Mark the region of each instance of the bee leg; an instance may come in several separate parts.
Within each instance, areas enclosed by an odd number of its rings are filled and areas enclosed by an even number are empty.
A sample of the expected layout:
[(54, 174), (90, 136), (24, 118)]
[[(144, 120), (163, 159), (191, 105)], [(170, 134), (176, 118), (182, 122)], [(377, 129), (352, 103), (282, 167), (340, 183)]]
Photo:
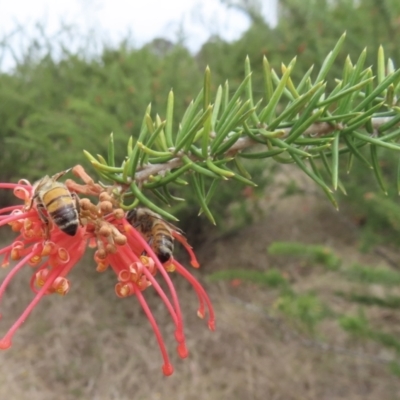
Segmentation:
[(44, 233), (46, 240), (50, 239), (50, 226), (49, 220), (43, 212), (43, 206), (39, 205), (37, 205), (37, 209), (39, 217), (44, 224), (45, 224)]
[(38, 196), (37, 195), (33, 195), (30, 201), (29, 207), (28, 205), (25, 209), (25, 211), (28, 211), (32, 209), (34, 202)]
[(77, 194), (75, 193), (71, 193), (72, 198), (75, 203), (75, 205), (78, 215), (79, 222), (82, 227), (82, 225), (80, 213), (80, 207), (79, 198)]
[[(150, 238), (147, 242), (150, 247), (152, 247), (153, 238)], [(142, 251), (141, 255), (146, 256), (149, 254), (145, 251), (147, 250), (143, 250), (143, 253)]]

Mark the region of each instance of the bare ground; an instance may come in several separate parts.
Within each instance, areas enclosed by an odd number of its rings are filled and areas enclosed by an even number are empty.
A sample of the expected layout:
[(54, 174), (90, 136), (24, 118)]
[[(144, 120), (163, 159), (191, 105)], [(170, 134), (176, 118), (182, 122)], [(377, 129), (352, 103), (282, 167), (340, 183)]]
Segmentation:
[[(209, 240), (197, 249), (202, 268), (194, 273), (205, 286), (213, 302), (217, 318), (217, 330), (211, 333), (204, 322), (196, 317), (196, 297), (188, 284), (178, 277), (174, 277), (183, 310), (190, 356), (185, 360), (179, 359), (174, 353), (173, 325), (163, 305), (151, 291), (146, 292), (147, 299), (162, 329), (175, 369), (171, 377), (163, 377), (161, 370), (161, 357), (149, 323), (134, 298), (119, 300), (114, 293), (115, 278), (111, 273), (97, 274), (90, 258), (71, 273), (72, 289), (66, 297), (49, 296), (42, 301), (16, 335), (11, 349), (0, 353), (0, 399), (32, 400), (75, 399), (112, 400), (139, 399), (218, 399), (321, 400), (328, 399), (371, 400), (400, 398), (400, 380), (389, 371), (384, 360), (393, 354), (373, 343), (354, 341), (331, 321), (322, 324), (319, 339), (311, 339), (298, 333), (292, 325), (271, 312), (277, 291), (246, 282), (234, 288), (229, 282), (211, 283), (206, 276), (217, 269), (240, 268), (264, 270), (274, 266), (286, 273), (298, 290), (316, 290), (334, 307), (341, 309), (345, 304), (331, 294), (334, 286), (333, 274), (320, 269), (305, 271), (293, 260), (283, 262), (267, 255), (266, 248), (272, 241), (292, 240), (329, 245), (343, 258), (376, 265), (385, 263), (376, 255), (360, 255), (357, 250), (357, 228), (321, 197), (310, 194), (284, 198), (265, 208), (265, 215), (255, 224), (244, 229), (234, 237)], [(2, 307), (1, 333), (5, 332), (23, 309), (31, 297), (28, 284), (31, 271), (27, 268), (13, 283), (5, 294)], [(377, 310), (372, 310), (378, 321), (388, 320), (393, 331), (400, 333), (400, 313)]]

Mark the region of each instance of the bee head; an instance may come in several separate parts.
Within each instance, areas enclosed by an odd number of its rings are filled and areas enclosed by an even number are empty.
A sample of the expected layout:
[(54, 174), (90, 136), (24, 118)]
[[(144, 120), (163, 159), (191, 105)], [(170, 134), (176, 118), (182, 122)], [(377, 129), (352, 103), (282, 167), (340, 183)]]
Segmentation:
[(136, 221), (137, 217), (137, 209), (135, 208), (131, 210), (129, 210), (126, 214), (126, 220), (131, 223), (135, 221)]

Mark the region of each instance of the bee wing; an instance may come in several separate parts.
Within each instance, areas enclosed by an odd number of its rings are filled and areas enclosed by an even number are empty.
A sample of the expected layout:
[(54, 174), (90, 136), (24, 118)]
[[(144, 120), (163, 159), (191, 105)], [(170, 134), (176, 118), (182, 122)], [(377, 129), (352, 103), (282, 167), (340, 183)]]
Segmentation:
[(181, 229), (169, 222), (164, 220), (163, 218), (155, 216), (152, 217), (155, 218), (161, 221), (168, 226), (168, 227), (182, 235), (184, 235), (184, 233)]

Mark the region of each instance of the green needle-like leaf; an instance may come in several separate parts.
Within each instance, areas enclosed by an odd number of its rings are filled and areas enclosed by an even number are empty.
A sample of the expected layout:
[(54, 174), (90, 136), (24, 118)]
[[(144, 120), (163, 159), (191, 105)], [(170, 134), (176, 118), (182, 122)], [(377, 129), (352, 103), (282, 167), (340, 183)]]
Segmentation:
[[(295, 63), (295, 58), (289, 65), (282, 77), (277, 87), (273, 93), (267, 105), (261, 112), (259, 118), (261, 122), (270, 123), (275, 111), (277, 105), (283, 93), (286, 86), (287, 81), (290, 75)], [(272, 80), (272, 73), (270, 73), (271, 77)]]
[(188, 127), (188, 129), (185, 135), (181, 135), (180, 141), (177, 141), (175, 148), (175, 153), (176, 153), (183, 148), (187, 151), (193, 143), (194, 138), (199, 130), (200, 130), (212, 113), (212, 107), (210, 104), (207, 109), (200, 115), (192, 121), (192, 126)]
[[(360, 89), (365, 86), (370, 82), (373, 81), (374, 77), (367, 79), (360, 82), (346, 89), (341, 90), (341, 91), (333, 96), (330, 96), (325, 100), (318, 103), (318, 106), (322, 106), (330, 104), (332, 104), (337, 101)], [(340, 113), (343, 110), (339, 110)]]
[(367, 165), (369, 169), (373, 169), (372, 165), (370, 163), (358, 149), (353, 143), (353, 139), (352, 138), (347, 136), (348, 135), (342, 135), (343, 138), (346, 144), (349, 151), (361, 161), (366, 165)]
[[(331, 202), (334, 207), (338, 210), (338, 204), (330, 189), (327, 186), (323, 185), (322, 188), (328, 198)], [(311, 167), (312, 167), (313, 171), (313, 176), (317, 177), (322, 183), (323, 181), (318, 169), (315, 164), (314, 160), (312, 158), (310, 159), (309, 159)]]
[(317, 110), (314, 114), (311, 114), (308, 119), (302, 120), (304, 119), (302, 118), (298, 121), (303, 120), (302, 123), (297, 125), (297, 121), (295, 125), (291, 130), (289, 136), (286, 141), (287, 144), (293, 143), (295, 141), (303, 134), (305, 130), (321, 117), (324, 114), (325, 110), (324, 108)]
[(274, 146), (282, 148), (288, 151), (288, 152), (296, 154), (301, 157), (311, 157), (311, 154), (308, 153), (296, 147), (290, 145), (286, 142), (282, 140), (275, 138), (273, 138), (269, 140)]
[(378, 85), (364, 100), (353, 109), (353, 111), (359, 111), (361, 110), (372, 101), (376, 99), (378, 96), (380, 94), (391, 84), (395, 82), (400, 76), (400, 69), (397, 70), (397, 71), (383, 80), (383, 82)]
[(168, 206), (170, 206), (170, 203), (166, 196), (157, 189), (153, 189), (152, 192), (159, 200)]
[(108, 165), (107, 161), (105, 159), (102, 155), (98, 154), (97, 153), (97, 157), (99, 161), (102, 165)]
[(222, 99), (222, 97), (223, 91), (221, 86), (219, 86), (217, 90), (216, 97), (214, 104), (212, 116), (212, 130), (215, 130), (215, 127), (218, 116), (220, 110)]
[(338, 184), (339, 166), (339, 150), (340, 132), (336, 132), (334, 140), (332, 144), (332, 168), (331, 172), (332, 178), (332, 185), (334, 190), (336, 191), (337, 189)]
[(198, 173), (201, 174), (205, 175), (211, 178), (220, 178), (220, 176), (194, 162), (191, 161), (189, 157), (185, 155), (186, 156), (182, 156), (182, 160), (184, 163), (185, 164), (190, 164), (192, 169)]
[(114, 143), (114, 138), (113, 133), (111, 133), (109, 138), (108, 145), (108, 165), (109, 165), (113, 167), (115, 166), (115, 162)]
[(127, 144), (127, 154), (129, 158), (132, 153), (133, 149), (133, 138), (134, 137), (130, 136)]
[(223, 154), (229, 151), (233, 145), (242, 135), (242, 131), (238, 132), (236, 132), (229, 135), (227, 137), (223, 143), (219, 146), (217, 151), (212, 155), (217, 156), (218, 156)]
[(224, 85), (222, 97), (222, 112), (223, 112), (228, 108), (229, 102), (229, 83), (227, 79)]
[(353, 153), (349, 153), (347, 161), (346, 168), (347, 174), (349, 174), (353, 165), (354, 159), (354, 155)]
[(210, 204), (209, 203), (214, 194), (216, 189), (220, 183), (220, 181), (215, 179), (211, 182), (207, 193), (205, 199), (206, 204)]
[(167, 185), (164, 185), (162, 188), (164, 195), (170, 202), (176, 201), (181, 202), (186, 200), (184, 198), (180, 198), (172, 195), (168, 189)]
[(377, 181), (381, 189), (385, 194), (386, 195), (388, 194), (387, 191), (384, 181), (381, 168), (379, 164), (379, 162), (377, 154), (377, 146), (373, 145), (370, 146), (371, 160), (372, 164)]
[(205, 70), (204, 76), (203, 91), (203, 111), (207, 110), (210, 105), (211, 101), (211, 72), (209, 67), (207, 66)]
[(159, 214), (165, 218), (168, 219), (175, 221), (178, 221), (178, 219), (164, 210), (157, 206), (152, 202), (145, 196), (134, 182), (132, 182), (130, 186), (130, 188), (132, 192), (140, 202), (153, 211)]
[[(287, 83), (287, 88), (291, 94), (294, 99), (297, 99), (300, 95), (297, 91), (295, 87), (291, 78), (289, 76)], [(284, 74), (286, 72), (287, 68), (282, 62), (281, 71), (282, 69), (282, 74)]]
[(250, 180), (251, 180), (251, 176), (250, 174), (245, 168), (242, 162), (239, 157), (235, 157), (234, 162), (237, 169), (242, 176)]
[[(283, 90), (283, 96), (287, 98), (290, 101), (294, 101), (297, 97), (294, 96), (288, 88), (290, 79), (290, 76), (289, 76), (286, 83), (286, 87)], [(272, 78), (274, 83), (278, 86), (280, 82), (280, 79), (278, 75), (274, 69), (272, 69), (271, 72)], [(282, 73), (288, 69), (282, 65), (281, 67)]]
[[(239, 86), (232, 97), (229, 102), (224, 109), (224, 110), (215, 128), (218, 133), (220, 131), (222, 126), (227, 124), (228, 117), (233, 111), (237, 106), (239, 100), (242, 93), (246, 89), (248, 82), (251, 78), (251, 74), (248, 74), (243, 81)], [(245, 104), (249, 104), (250, 102), (248, 99)]]
[(272, 149), (274, 150), (269, 150), (261, 152), (246, 153), (240, 152), (238, 155), (239, 157), (247, 159), (262, 159), (276, 156), (286, 151), (286, 149)]
[[(245, 88), (246, 96), (250, 102), (250, 108), (254, 108), (253, 89), (252, 84), (251, 73), (251, 69), (250, 60), (248, 56), (246, 56), (245, 63), (245, 76), (250, 76), (250, 78), (247, 83), (246, 90)], [(254, 124), (258, 124), (260, 122), (256, 113), (252, 113), (251, 118), (251, 119)]]
[(139, 142), (138, 142), (136, 146), (141, 150), (147, 154), (157, 157), (173, 157), (173, 154), (170, 152), (162, 152), (154, 150), (144, 145), (143, 143)]
[[(331, 189), (327, 186), (323, 180), (316, 174), (308, 169), (302, 160), (295, 154), (291, 154), (291, 155), (293, 159), (300, 168), (312, 179), (319, 185), (327, 192), (332, 193)], [(310, 159), (310, 162), (312, 162), (312, 159)]]
[(100, 163), (97, 161), (91, 161), (91, 163), (96, 170), (101, 171), (108, 173), (123, 173), (123, 168), (121, 167), (113, 167)]
[(211, 222), (212, 224), (216, 225), (215, 219), (214, 218), (206, 202), (199, 180), (196, 176), (195, 174), (190, 174), (192, 185), (198, 201), (200, 205), (201, 209), (207, 217)]
[(397, 172), (397, 190), (399, 196), (400, 194), (400, 159), (399, 157)]
[(297, 115), (306, 105), (306, 104), (313, 96), (323, 85), (323, 83), (319, 83), (311, 88), (311, 89), (288, 105), (284, 111), (276, 118), (269, 124), (268, 128), (270, 131), (276, 129), (280, 123), (286, 120), (290, 120), (295, 119)]
[(398, 114), (393, 117), (392, 117), (385, 123), (379, 126), (378, 131), (381, 133), (383, 133), (393, 127), (400, 124), (400, 109), (396, 107), (394, 107), (394, 109), (397, 113)]
[(379, 146), (392, 150), (396, 151), (400, 151), (400, 146), (377, 139), (367, 136), (369, 135), (364, 135), (358, 132), (353, 132), (352, 135), (357, 138), (366, 142)]
[(268, 105), (273, 95), (273, 91), (274, 92), (272, 79), (271, 68), (269, 64), (268, 60), (264, 55), (263, 60), (263, 67), (264, 87), (264, 93), (265, 101)]
[(385, 61), (384, 50), (382, 46), (383, 45), (381, 45), (378, 50), (377, 65), (377, 78), (378, 84), (381, 84), (384, 80), (386, 75), (385, 72)]
[(336, 58), (340, 51), (345, 39), (346, 35), (346, 33), (344, 33), (340, 38), (334, 48), (328, 55), (325, 59), (322, 65), (318, 75), (315, 81), (315, 83), (322, 81), (323, 81), (330, 70)]
[[(322, 150), (320, 153), (320, 157), (326, 170), (330, 177), (331, 176), (332, 178), (332, 170), (325, 153)], [(341, 182), (339, 178), (338, 181), (337, 185), (344, 195), (347, 195), (347, 193), (344, 186)]]
[(213, 163), (210, 159), (206, 159), (206, 164), (210, 171), (211, 171), (222, 177), (222, 179), (228, 180), (226, 179), (231, 178), (235, 175), (232, 171), (228, 171), (224, 169), (220, 168)]
[[(313, 64), (308, 70), (304, 76), (302, 78), (299, 84), (296, 89), (299, 94), (303, 93), (303, 91), (307, 90), (306, 86), (314, 67)], [(316, 86), (315, 84), (314, 86)]]
[(209, 145), (212, 126), (212, 113), (210, 113), (204, 122), (204, 126), (203, 128), (201, 144), (202, 148), (202, 156), (205, 160), (208, 157), (209, 153)]
[(174, 103), (174, 95), (172, 90), (171, 90), (168, 95), (167, 105), (166, 116), (166, 121), (165, 132), (166, 140), (168, 147), (173, 147), (172, 128), (173, 121)]

